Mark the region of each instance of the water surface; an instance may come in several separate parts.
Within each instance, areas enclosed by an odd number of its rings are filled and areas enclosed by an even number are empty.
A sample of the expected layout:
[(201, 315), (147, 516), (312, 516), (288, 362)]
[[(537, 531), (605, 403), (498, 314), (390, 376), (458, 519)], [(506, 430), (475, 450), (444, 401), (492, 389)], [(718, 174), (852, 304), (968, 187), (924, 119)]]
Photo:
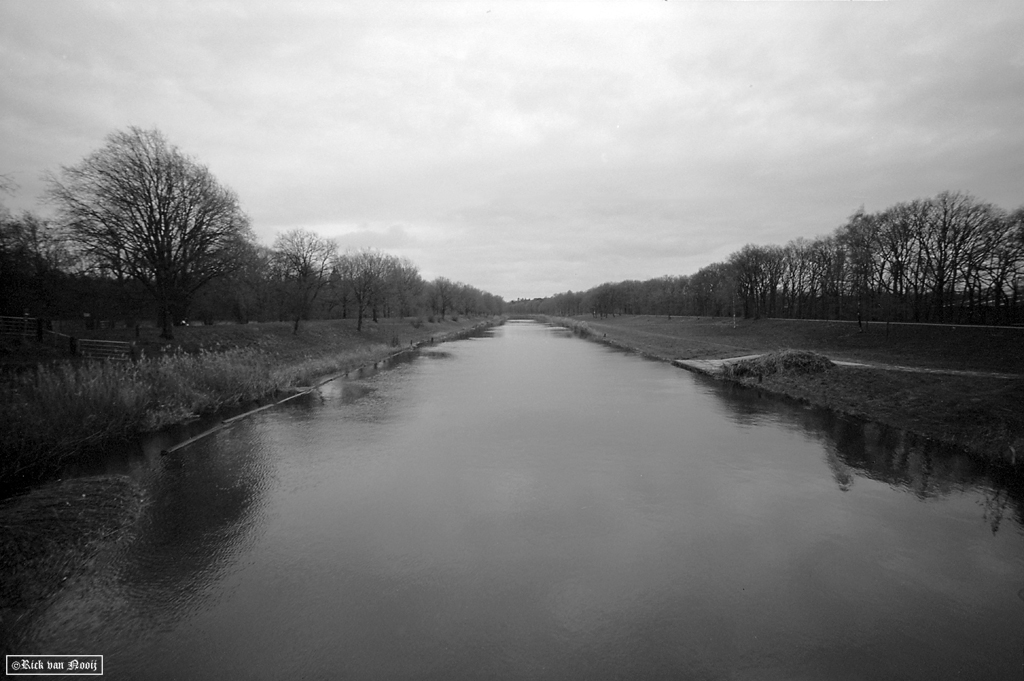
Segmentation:
[(511, 323), (483, 337), (446, 344), (389, 368), (325, 385), (320, 395), (261, 413), (181, 451), (135, 468), (151, 500), (135, 541), (103, 568), (103, 580), (73, 586), (34, 635), (41, 650), (105, 654), (106, 677), (118, 679), (325, 678), (372, 679), (851, 679), (1019, 678), (1024, 660), (1024, 548), (1019, 487), (1005, 484), (963, 457), (939, 455), (901, 435), (708, 381), (681, 370), (570, 337), (564, 331), (530, 323)]

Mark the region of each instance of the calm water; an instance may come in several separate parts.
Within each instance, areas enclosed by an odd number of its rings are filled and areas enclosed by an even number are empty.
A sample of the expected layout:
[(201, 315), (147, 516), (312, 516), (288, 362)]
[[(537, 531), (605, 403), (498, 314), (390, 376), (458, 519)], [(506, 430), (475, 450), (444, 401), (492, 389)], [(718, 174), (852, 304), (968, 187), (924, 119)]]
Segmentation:
[(994, 480), (966, 459), (938, 456), (895, 434), (727, 387), (531, 323), (510, 323), (485, 337), (447, 344), (389, 368), (325, 385), (321, 397), (295, 401), (243, 421), (187, 449), (134, 466), (151, 501), (136, 540), (103, 568), (103, 579), (73, 587), (34, 634), (38, 652), (104, 654), (107, 679), (863, 679), (1021, 679), (1024, 651), (1024, 550), (1019, 489)]

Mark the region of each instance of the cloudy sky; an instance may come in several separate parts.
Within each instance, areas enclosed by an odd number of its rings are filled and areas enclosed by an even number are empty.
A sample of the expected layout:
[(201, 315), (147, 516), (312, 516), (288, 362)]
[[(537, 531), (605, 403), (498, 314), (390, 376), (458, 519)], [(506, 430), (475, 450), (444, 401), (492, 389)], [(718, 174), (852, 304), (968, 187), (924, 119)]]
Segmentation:
[(958, 2), (690, 2), (655, 0), (568, 2), (451, 1), (439, 2), (239, 2), (0, 0), (0, 172), (18, 185), (3, 201), (10, 209), (46, 213), (41, 174), (77, 162), (104, 143), (105, 135), (131, 125), (157, 129), (237, 192), (260, 240), (269, 245), (279, 232), (302, 227), (337, 239), (345, 247), (371, 246), (412, 258), (426, 277), (448, 276), (511, 299), (585, 289), (605, 281), (691, 273), (749, 243), (779, 243), (830, 232), (861, 206), (872, 212), (901, 201), (959, 189), (1008, 209), (1024, 204), (1024, 6), (1021, 0)]

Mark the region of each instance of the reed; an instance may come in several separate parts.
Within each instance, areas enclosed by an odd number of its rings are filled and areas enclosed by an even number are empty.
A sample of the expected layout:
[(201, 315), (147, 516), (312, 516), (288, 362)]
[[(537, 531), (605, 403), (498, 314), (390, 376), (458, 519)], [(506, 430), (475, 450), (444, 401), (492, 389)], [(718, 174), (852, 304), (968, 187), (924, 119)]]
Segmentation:
[(299, 386), (310, 386), (322, 378), (345, 372), (360, 366), (377, 360), (393, 351), (387, 343), (379, 343), (340, 353), (308, 356), (300, 361), (278, 367), (272, 371), (273, 380), (281, 389)]
[[(263, 334), (252, 345), (188, 353), (181, 351), (132, 363), (88, 362), (39, 365), (32, 371), (9, 375), (0, 384), (0, 484), (28, 481), (57, 472), (73, 458), (237, 403), (254, 401), (275, 393), (318, 384), (325, 379), (377, 361), (398, 351), (396, 331), (391, 334), (390, 343), (381, 338), (368, 344), (365, 337), (321, 337), (311, 334), (282, 344)], [(431, 337), (431, 330), (427, 328), (417, 331), (420, 338)]]
[(66, 364), (41, 367), (34, 373), (21, 375), (5, 386), (1, 398), (5, 416), (0, 423), (0, 480), (34, 469), (58, 467), (77, 451), (121, 438), (138, 429), (147, 411), (149, 395), (139, 377), (140, 368), (129, 364), (94, 363), (78, 366)]
[(308, 357), (299, 361), (280, 364), (268, 353), (253, 349), (238, 349), (217, 353), (177, 354), (131, 363), (97, 362), (40, 366), (35, 371), (17, 376), (0, 389), (0, 404), (5, 412), (0, 424), (0, 481), (27, 474), (39, 474), (59, 469), (70, 457), (207, 413), (231, 404), (255, 400), (277, 391), (313, 384), (317, 378), (351, 369), (388, 353), (386, 343), (341, 353)]
[(141, 430), (151, 431), (230, 404), (254, 400), (272, 392), (289, 387), (273, 368), (272, 357), (262, 352), (251, 349), (236, 349), (218, 353), (202, 351), (193, 355), (180, 353), (160, 358), (142, 365), (140, 378), (149, 391), (150, 400)]

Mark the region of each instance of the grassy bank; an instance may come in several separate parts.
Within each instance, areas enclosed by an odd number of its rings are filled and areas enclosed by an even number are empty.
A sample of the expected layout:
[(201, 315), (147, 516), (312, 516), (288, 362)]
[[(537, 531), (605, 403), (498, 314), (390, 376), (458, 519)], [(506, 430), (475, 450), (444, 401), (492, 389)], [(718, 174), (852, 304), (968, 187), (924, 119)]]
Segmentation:
[[(40, 363), (31, 369), (6, 372), (0, 387), (0, 407), (5, 415), (0, 425), (0, 484), (32, 479), (57, 471), (70, 460), (90, 451), (236, 404), (252, 402), (312, 384), (316, 379), (370, 363), (415, 344), (443, 340), (487, 320), (464, 318), (431, 322), (419, 319), (391, 320), (368, 324), (359, 332), (351, 320), (308, 322), (294, 335), (290, 324), (221, 325), (178, 329), (173, 344), (150, 337), (138, 338), (144, 359), (131, 364), (66, 360)], [(9, 350), (3, 357), (12, 365), (24, 367), (24, 358)], [(134, 336), (135, 330), (107, 330), (105, 337)], [(26, 342), (25, 352), (37, 350)]]
[[(862, 332), (855, 322), (806, 322), (783, 320), (738, 320), (726, 319), (623, 316), (612, 318), (549, 318), (550, 322), (571, 328), (576, 334), (667, 361), (678, 359), (713, 359), (768, 353), (770, 357), (735, 371), (722, 372), (722, 378), (843, 413), (903, 429), (962, 448), (988, 460), (1020, 464), (1024, 462), (1024, 378), (996, 378), (980, 374), (991, 372), (1024, 375), (1024, 330), (939, 326), (870, 324)], [(763, 363), (777, 361), (785, 349), (807, 350), (826, 358), (916, 369), (920, 371), (816, 365), (814, 370), (802, 370), (800, 364), (769, 372)], [(942, 371), (976, 372), (980, 375), (953, 374)]]

